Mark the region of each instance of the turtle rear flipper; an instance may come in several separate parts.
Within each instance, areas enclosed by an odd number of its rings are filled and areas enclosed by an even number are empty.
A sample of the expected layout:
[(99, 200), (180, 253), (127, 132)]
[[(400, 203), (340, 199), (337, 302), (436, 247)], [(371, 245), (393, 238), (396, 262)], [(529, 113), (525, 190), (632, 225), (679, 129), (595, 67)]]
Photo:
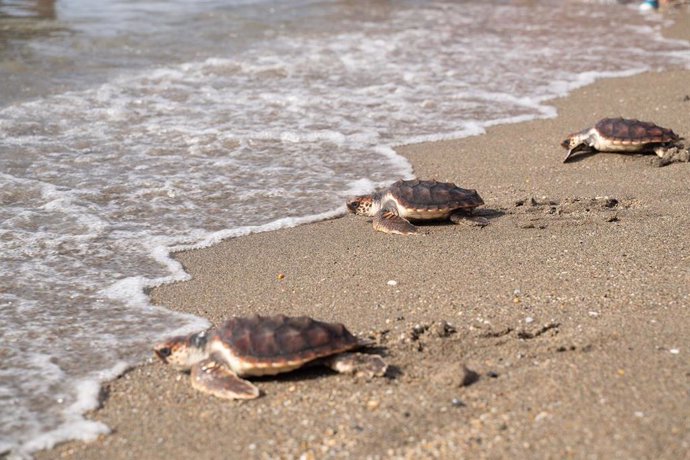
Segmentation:
[(413, 234), (418, 232), (416, 227), (393, 211), (387, 209), (383, 209), (376, 213), (373, 219), (373, 226), (375, 230), (387, 233), (407, 235), (405, 234)]
[(357, 376), (363, 376), (367, 378), (378, 377), (383, 376), (387, 369), (387, 365), (379, 355), (349, 352), (335, 355), (323, 359), (323, 364), (335, 371), (340, 373), (353, 374)]
[(463, 224), (469, 226), (474, 226), (483, 227), (489, 225), (489, 220), (484, 217), (472, 215), (470, 211), (460, 210), (450, 215), (449, 218), (450, 221), (455, 224)]
[(212, 358), (208, 358), (199, 362), (192, 367), (191, 374), (192, 386), (200, 391), (205, 392), (217, 397), (227, 399), (254, 399), (259, 397), (260, 393), (259, 389), (249, 382), (239, 377), (224, 365)]

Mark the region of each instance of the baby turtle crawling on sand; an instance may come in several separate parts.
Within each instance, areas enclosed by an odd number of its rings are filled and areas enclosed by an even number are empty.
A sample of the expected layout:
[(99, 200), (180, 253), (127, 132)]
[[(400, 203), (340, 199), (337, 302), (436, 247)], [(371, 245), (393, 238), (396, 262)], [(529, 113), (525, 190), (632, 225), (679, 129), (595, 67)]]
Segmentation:
[(421, 221), (449, 219), (452, 223), (462, 223), (466, 222), (481, 226), (488, 225), (488, 219), (471, 215), (473, 209), (483, 204), (483, 200), (475, 190), (461, 188), (452, 183), (444, 183), (435, 181), (401, 180), (394, 183), (388, 188), (371, 195), (357, 196), (346, 203), (350, 212), (360, 215), (373, 216), (373, 226), (375, 230), (395, 234), (409, 234), (417, 232), (417, 228), (410, 221)]
[(633, 119), (613, 118), (605, 118), (596, 123), (594, 127), (570, 135), (560, 144), (569, 151), (562, 162), (567, 162), (574, 153), (582, 151), (619, 152), (635, 152), (652, 151), (662, 158), (666, 150), (672, 147), (679, 147), (682, 138), (669, 129), (664, 128), (650, 122), (645, 122)]
[(201, 391), (225, 399), (254, 399), (260, 395), (259, 389), (241, 377), (273, 375), (294, 370), (308, 364), (323, 364), (340, 373), (350, 373), (371, 377), (385, 375), (387, 365), (380, 356), (348, 352), (367, 345), (365, 341), (356, 338), (342, 324), (320, 322), (307, 317), (288, 317), (279, 315), (270, 317), (255, 316), (249, 318), (233, 317), (218, 328), (189, 335), (174, 337), (156, 346), (154, 351), (161, 360), (180, 370), (191, 370), (192, 386)]

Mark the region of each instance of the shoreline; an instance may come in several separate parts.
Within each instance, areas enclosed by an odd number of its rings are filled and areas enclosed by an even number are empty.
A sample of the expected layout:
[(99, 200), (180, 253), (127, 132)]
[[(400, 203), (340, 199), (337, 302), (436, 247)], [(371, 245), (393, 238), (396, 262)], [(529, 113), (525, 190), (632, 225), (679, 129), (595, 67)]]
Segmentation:
[[(371, 333), (388, 352), (387, 360), (401, 372), (394, 378), (362, 382), (323, 371), (308, 371), (257, 381), (266, 396), (246, 403), (224, 402), (194, 391), (186, 378), (157, 363), (145, 363), (105, 386), (105, 405), (86, 417), (106, 423), (114, 432), (88, 444), (70, 442), (37, 454), (37, 458), (178, 458), (201, 454), (204, 458), (281, 456), (370, 455), (411, 457), (464, 455), (557, 457), (567, 455), (613, 457), (646, 456), (677, 458), (690, 447), (690, 418), (686, 416), (690, 344), (687, 328), (688, 245), (687, 163), (653, 168), (648, 157), (599, 154), (561, 165), (561, 138), (604, 116), (620, 115), (654, 121), (689, 138), (690, 70), (600, 80), (549, 103), (558, 109), (558, 117), (489, 128), (486, 134), (455, 140), (402, 146), (395, 149), (413, 164), (417, 177), (452, 181), (480, 192), (488, 209), (498, 214), (484, 230), (449, 225), (425, 226), (422, 238), (404, 238), (374, 233), (368, 220), (352, 216), (224, 241), (209, 248), (175, 254), (193, 280), (154, 289), (151, 302), (219, 322), (230, 314), (305, 314), (345, 323), (354, 333)], [(444, 338), (429, 331), (413, 341), (412, 327), (445, 321), (454, 325), (457, 332)], [(482, 375), (476, 384), (461, 388), (458, 381), (462, 364)], [(516, 206), (516, 201), (532, 197), (539, 203), (557, 202), (557, 214), (549, 214), (550, 205)], [(601, 205), (594, 198), (607, 196), (619, 201), (613, 210)]]

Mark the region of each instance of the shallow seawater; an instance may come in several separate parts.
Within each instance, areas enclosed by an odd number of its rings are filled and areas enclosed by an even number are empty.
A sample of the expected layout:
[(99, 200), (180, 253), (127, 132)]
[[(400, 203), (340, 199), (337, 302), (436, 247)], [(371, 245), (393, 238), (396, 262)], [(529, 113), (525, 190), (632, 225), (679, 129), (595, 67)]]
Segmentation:
[(0, 373), (0, 450), (20, 457), (67, 439), (88, 439), (108, 429), (81, 416), (97, 404), (100, 384), (149, 356), (152, 342), (164, 336), (206, 327), (206, 320), (152, 306), (143, 291), (148, 287), (186, 278), (182, 268), (168, 256), (172, 250), (209, 245), (223, 239), (342, 215), (344, 198), (413, 174), (411, 166), (391, 149), (394, 145), (477, 134), (490, 125), (556, 115), (546, 101), (599, 78), (689, 65), (690, 44), (661, 38), (661, 18), (617, 5), (554, 1), (514, 2), (375, 1), (367, 4), (339, 1), (122, 1), (24, 1), (0, 2)]

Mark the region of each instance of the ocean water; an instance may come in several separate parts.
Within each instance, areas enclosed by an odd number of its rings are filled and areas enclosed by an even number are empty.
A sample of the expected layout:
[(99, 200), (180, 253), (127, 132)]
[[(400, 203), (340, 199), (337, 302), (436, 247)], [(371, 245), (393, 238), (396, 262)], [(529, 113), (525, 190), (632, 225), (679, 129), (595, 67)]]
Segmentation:
[(82, 416), (97, 404), (101, 384), (150, 356), (151, 344), (162, 337), (207, 327), (207, 320), (151, 306), (144, 289), (188, 277), (169, 255), (174, 250), (208, 246), (226, 238), (341, 216), (345, 198), (414, 174), (410, 164), (392, 150), (395, 145), (480, 134), (487, 126), (556, 115), (548, 100), (598, 79), (690, 65), (690, 43), (661, 38), (662, 19), (654, 13), (640, 14), (635, 8), (588, 1), (378, 1), (367, 3), (340, 1), (252, 1), (68, 0), (60, 1), (0, 1), (0, 78), (0, 456), (23, 457), (67, 439), (92, 439), (109, 428)]

